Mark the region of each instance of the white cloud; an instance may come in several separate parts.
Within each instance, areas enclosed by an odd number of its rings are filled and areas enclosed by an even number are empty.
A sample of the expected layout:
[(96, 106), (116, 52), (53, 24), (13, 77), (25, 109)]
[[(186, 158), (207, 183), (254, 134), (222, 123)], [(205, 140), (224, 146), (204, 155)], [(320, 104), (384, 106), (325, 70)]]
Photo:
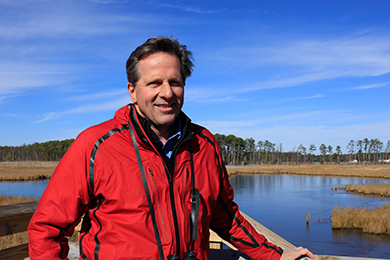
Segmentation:
[[(281, 124), (290, 124), (293, 122), (299, 122), (302, 124), (306, 124), (304, 120), (308, 120), (313, 123), (315, 118), (320, 118), (321, 121), (327, 121), (330, 119), (335, 123), (334, 115), (336, 114), (344, 121), (350, 116), (349, 111), (341, 110), (320, 110), (318, 111), (313, 111), (290, 114), (277, 115), (266, 117), (265, 116), (260, 119), (250, 120), (234, 120), (220, 121), (216, 120), (210, 121), (202, 121), (199, 123), (210, 129), (216, 130), (219, 129), (223, 129), (224, 132), (228, 132), (232, 130), (243, 129), (248, 127), (257, 129), (263, 127), (264, 124), (276, 123)], [(318, 119), (314, 121), (317, 123)], [(258, 113), (254, 111), (253, 113)]]
[(386, 82), (388, 83), (381, 83), (368, 85), (360, 86), (352, 88), (353, 89), (359, 89), (363, 90), (367, 89), (378, 88), (389, 85), (390, 83), (390, 82)]
[[(162, 6), (172, 8), (179, 9), (190, 12), (200, 14), (211, 14), (220, 13), (226, 10), (227, 9), (217, 10), (203, 10), (200, 8), (199, 8), (192, 6), (187, 5), (187, 6), (180, 5), (166, 4), (160, 4), (160, 6)], [(197, 3), (195, 2), (194, 2), (192, 3)]]
[(65, 112), (61, 114), (76, 114), (89, 113), (105, 111), (115, 111), (119, 108), (131, 102), (131, 101), (130, 97), (124, 96), (122, 98), (106, 102), (107, 103), (97, 103), (89, 104), (65, 111)]
[(67, 77), (65, 71), (66, 71), (65, 66), (54, 64), (47, 65), (39, 64), (30, 64), (5, 61), (0, 61), (0, 95), (5, 95), (18, 94), (26, 90), (47, 86), (54, 86), (65, 83)]
[(51, 113), (47, 113), (45, 114), (43, 119), (36, 121), (34, 122), (36, 123), (40, 123), (53, 119), (58, 117), (58, 114), (54, 112), (49, 112)]
[(67, 98), (67, 100), (72, 101), (80, 101), (95, 100), (106, 99), (112, 97), (119, 96), (123, 97), (124, 96), (129, 96), (129, 95), (125, 86), (121, 89), (115, 89), (111, 88), (109, 91), (94, 93), (83, 94)]
[[(342, 37), (327, 39), (310, 39), (310, 35), (300, 39), (282, 39), (282, 36), (275, 40), (275, 44), (267, 43), (271, 48), (258, 41), (253, 46), (221, 48), (206, 54), (210, 62), (214, 62), (214, 66), (219, 67), (221, 71), (225, 71), (238, 74), (246, 71), (252, 74), (250, 78), (258, 83), (237, 89), (238, 91), (245, 92), (263, 89), (278, 88), (297, 86), (305, 83), (338, 78), (343, 77), (354, 77), (377, 76), (390, 73), (390, 35), (379, 35), (367, 33), (363, 35), (353, 35)], [(234, 67), (226, 69), (227, 64)]]
[(316, 94), (318, 95), (308, 96), (304, 96), (292, 98), (280, 100), (275, 102), (275, 103), (279, 103), (291, 101), (306, 100), (321, 98), (323, 98), (327, 96), (322, 94)]

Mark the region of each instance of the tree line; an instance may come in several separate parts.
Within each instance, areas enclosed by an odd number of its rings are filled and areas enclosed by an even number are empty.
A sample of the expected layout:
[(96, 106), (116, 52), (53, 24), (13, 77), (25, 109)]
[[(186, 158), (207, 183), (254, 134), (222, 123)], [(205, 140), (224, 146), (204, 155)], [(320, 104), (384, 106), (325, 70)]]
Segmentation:
[[(224, 162), (228, 165), (274, 164), (294, 164), (317, 163), (338, 163), (342, 162), (357, 163), (390, 163), (390, 139), (385, 145), (378, 139), (350, 140), (346, 147), (347, 153), (343, 154), (341, 146), (337, 145), (335, 148), (330, 145), (321, 144), (318, 148), (317, 154), (317, 148), (313, 143), (306, 147), (301, 144), (287, 152), (283, 151), (283, 143), (277, 144), (268, 140), (255, 142), (254, 138), (243, 138), (232, 135), (214, 134), (220, 148)], [(61, 141), (51, 141), (19, 146), (0, 146), (0, 161), (59, 161), (63, 156), (74, 140), (73, 138)]]
[(222, 156), (224, 161), (227, 165), (271, 164), (280, 164), (325, 163), (338, 163), (342, 162), (355, 163), (390, 163), (390, 139), (385, 145), (378, 139), (370, 139), (366, 138), (362, 140), (352, 140), (346, 145), (347, 153), (343, 154), (341, 146), (337, 145), (335, 148), (330, 145), (321, 144), (318, 148), (319, 155), (315, 144), (310, 144), (308, 148), (301, 144), (287, 152), (283, 151), (283, 143), (276, 144), (268, 140), (255, 142), (254, 138), (243, 138), (232, 135), (214, 134), (215, 137), (220, 147)]
[(0, 146), (0, 161), (59, 161), (63, 156), (70, 146), (75, 139), (66, 139), (68, 140), (58, 141), (59, 140), (39, 143), (38, 142), (28, 145), (24, 144), (21, 146)]

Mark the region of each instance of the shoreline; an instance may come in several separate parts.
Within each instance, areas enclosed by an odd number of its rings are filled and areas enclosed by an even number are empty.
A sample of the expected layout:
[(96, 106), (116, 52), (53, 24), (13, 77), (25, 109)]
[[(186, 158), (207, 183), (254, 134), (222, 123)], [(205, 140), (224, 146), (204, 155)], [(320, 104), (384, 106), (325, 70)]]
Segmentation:
[(226, 166), (229, 176), (237, 174), (290, 174), (301, 175), (324, 176), (333, 176), (354, 177), (379, 178), (390, 179), (390, 165), (386, 164), (370, 165), (346, 164), (323, 164), (321, 165), (307, 164), (301, 165), (261, 165), (239, 166)]
[[(292, 174), (301, 175), (324, 176), (362, 177), (369, 178), (379, 178), (390, 179), (390, 164), (365, 165), (355, 164), (326, 164), (316, 165), (312, 164), (292, 165), (264, 165), (226, 166), (229, 176), (239, 174)], [(27, 161), (25, 162), (0, 162), (0, 182), (5, 181), (29, 181), (50, 179), (58, 163), (59, 162), (37, 162)]]

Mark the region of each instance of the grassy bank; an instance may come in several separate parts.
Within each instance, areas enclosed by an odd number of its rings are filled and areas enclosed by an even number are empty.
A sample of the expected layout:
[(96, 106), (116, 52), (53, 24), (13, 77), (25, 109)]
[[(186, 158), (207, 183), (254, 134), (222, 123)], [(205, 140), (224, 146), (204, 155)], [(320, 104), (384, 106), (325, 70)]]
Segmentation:
[(340, 208), (338, 206), (334, 206), (331, 219), (332, 227), (337, 229), (342, 228), (352, 228), (361, 229), (365, 232), (376, 234), (386, 234), (390, 235), (390, 205), (384, 204), (384, 206), (378, 207), (374, 210), (366, 208), (359, 208), (357, 209), (352, 207)]
[[(390, 165), (366, 165), (332, 164), (327, 164), (317, 165), (310, 164), (306, 165), (261, 165), (239, 166), (227, 166), (227, 170), (230, 175), (242, 173), (273, 174), (293, 174), (308, 175), (331, 176), (369, 177), (390, 178)], [(29, 161), (25, 162), (0, 162), (0, 181), (23, 181), (45, 179), (50, 178), (58, 162), (36, 162)]]
[(0, 195), (0, 206), (16, 204), (21, 203), (37, 201), (36, 200), (35, 198), (29, 198), (22, 196), (24, 195), (17, 197), (19, 196), (12, 196)]
[[(0, 237), (0, 250), (6, 249), (12, 247), (22, 244), (28, 243), (28, 232), (26, 231), (6, 236)], [(37, 200), (34, 198), (29, 198), (22, 196), (19, 197), (11, 196), (0, 195), (0, 206), (9, 205), (27, 202), (31, 202)]]
[(372, 195), (377, 196), (390, 197), (390, 184), (378, 184), (358, 185), (355, 184), (351, 185), (345, 185), (345, 187), (341, 187), (340, 189), (350, 192), (355, 192), (364, 195)]
[(227, 166), (227, 170), (230, 175), (235, 174), (245, 173), (268, 174), (290, 174), (307, 175), (330, 176), (364, 177), (381, 178), (390, 179), (390, 165), (364, 165), (342, 164), (331, 164), (315, 165), (309, 164), (307, 165), (268, 165), (238, 166)]
[(56, 166), (57, 166), (58, 162), (40, 162), (26, 161), (24, 162), (0, 162), (0, 181), (22, 181), (39, 180), (46, 179), (50, 178)]

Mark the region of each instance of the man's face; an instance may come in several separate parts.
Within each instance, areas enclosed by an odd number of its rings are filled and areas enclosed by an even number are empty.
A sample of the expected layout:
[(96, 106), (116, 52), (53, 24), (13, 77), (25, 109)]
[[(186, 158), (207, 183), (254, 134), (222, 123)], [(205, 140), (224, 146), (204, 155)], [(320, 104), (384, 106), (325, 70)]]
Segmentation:
[(147, 56), (139, 61), (139, 69), (141, 77), (135, 87), (128, 83), (128, 90), (138, 112), (139, 113), (150, 120), (152, 124), (152, 130), (158, 135), (170, 135), (172, 131), (171, 126), (180, 112), (183, 105), (184, 97), (184, 85), (180, 70), (180, 62), (176, 55), (174, 55), (162, 52), (158, 52)]

